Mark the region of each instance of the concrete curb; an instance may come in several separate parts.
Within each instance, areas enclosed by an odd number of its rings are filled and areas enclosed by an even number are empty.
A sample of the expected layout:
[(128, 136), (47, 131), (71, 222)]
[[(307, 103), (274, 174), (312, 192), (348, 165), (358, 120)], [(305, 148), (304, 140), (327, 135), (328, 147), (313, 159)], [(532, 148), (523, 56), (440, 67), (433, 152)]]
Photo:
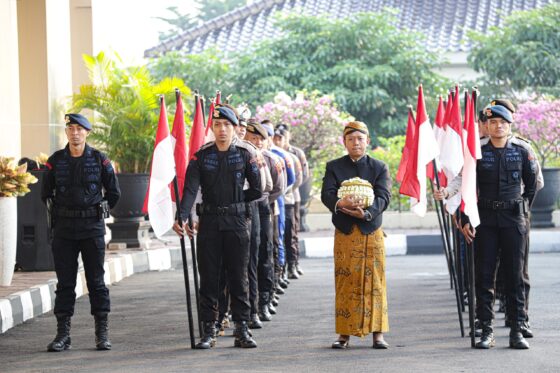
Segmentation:
[[(443, 254), (443, 245), (441, 235), (437, 234), (422, 234), (418, 235), (402, 234), (388, 234), (385, 240), (386, 250), (386, 256), (413, 255), (422, 255)], [(332, 235), (327, 237), (310, 237), (300, 240), (300, 256), (307, 258), (328, 258), (333, 256), (334, 238)], [(540, 230), (532, 229), (530, 235), (530, 253), (555, 252), (560, 252), (560, 231), (556, 230), (552, 231)]]
[[(129, 253), (112, 253), (108, 250), (104, 266), (105, 272), (105, 281), (107, 285), (114, 284), (135, 273), (150, 271), (168, 270), (182, 263), (180, 247), (167, 247), (165, 248)], [(34, 286), (26, 290), (14, 293), (0, 299), (0, 333), (3, 333), (9, 329), (28, 320), (50, 311), (54, 305), (55, 293), (57, 281), (54, 277), (43, 284)], [(78, 273), (75, 293), (78, 298), (88, 293), (84, 272), (82, 267)]]

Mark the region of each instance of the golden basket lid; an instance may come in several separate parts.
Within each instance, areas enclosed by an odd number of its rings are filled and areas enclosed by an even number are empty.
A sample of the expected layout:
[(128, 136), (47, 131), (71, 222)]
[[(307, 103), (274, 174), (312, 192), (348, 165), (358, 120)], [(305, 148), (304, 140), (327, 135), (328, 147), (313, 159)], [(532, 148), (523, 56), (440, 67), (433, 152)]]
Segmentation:
[(371, 183), (358, 177), (354, 177), (356, 178), (349, 179), (342, 182), (340, 187), (337, 193), (338, 198), (342, 198), (346, 196), (351, 195), (355, 196), (363, 200), (364, 207), (368, 207), (372, 205), (374, 200), (374, 193), (373, 188)]

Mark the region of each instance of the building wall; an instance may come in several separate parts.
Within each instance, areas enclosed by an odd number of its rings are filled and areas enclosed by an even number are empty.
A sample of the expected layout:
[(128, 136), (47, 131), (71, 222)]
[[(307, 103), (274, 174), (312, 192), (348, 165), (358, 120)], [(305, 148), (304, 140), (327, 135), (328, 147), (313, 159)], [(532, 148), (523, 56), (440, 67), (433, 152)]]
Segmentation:
[(17, 24), (17, 0), (0, 0), (0, 109), (0, 155), (20, 158), (21, 154), (21, 142), (19, 76), (18, 41)]

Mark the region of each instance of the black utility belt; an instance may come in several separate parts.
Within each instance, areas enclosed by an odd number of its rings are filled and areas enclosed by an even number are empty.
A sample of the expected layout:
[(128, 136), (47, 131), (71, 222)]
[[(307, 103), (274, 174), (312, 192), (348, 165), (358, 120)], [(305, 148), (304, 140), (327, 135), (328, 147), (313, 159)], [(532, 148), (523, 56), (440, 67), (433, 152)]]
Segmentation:
[(209, 204), (197, 204), (196, 209), (197, 215), (201, 216), (206, 215), (231, 216), (240, 216), (250, 214), (250, 210), (246, 203), (241, 203), (231, 204), (227, 206), (220, 206)]
[(64, 207), (56, 207), (56, 217), (75, 218), (93, 218), (104, 219), (109, 217), (109, 207), (107, 201), (103, 201), (96, 206), (83, 209), (71, 209)]
[(524, 200), (520, 199), (521, 200), (504, 200), (506, 201), (498, 200), (490, 200), (482, 199), (478, 201), (478, 207), (483, 209), (502, 210), (516, 210), (523, 211), (522, 208), (524, 204)]

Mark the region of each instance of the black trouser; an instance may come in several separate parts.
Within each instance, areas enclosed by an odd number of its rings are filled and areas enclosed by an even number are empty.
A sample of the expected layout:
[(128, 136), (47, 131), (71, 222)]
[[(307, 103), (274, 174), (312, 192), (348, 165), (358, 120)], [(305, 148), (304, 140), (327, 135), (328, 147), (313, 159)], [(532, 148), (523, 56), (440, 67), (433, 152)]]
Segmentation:
[(200, 303), (200, 321), (217, 321), (219, 315), (218, 304), (220, 293), (220, 280), (223, 262), (225, 269), (225, 274), (231, 300), (232, 317), (234, 321), (250, 321), (250, 310), (247, 272), (249, 257), (249, 226), (245, 217), (239, 217), (239, 225), (246, 228), (233, 231), (219, 231), (218, 217), (210, 215), (211, 216), (201, 216), (199, 232), (197, 236), (197, 256), (200, 279), (199, 299)]
[(519, 227), (498, 227), (478, 226), (475, 242), (475, 276), (477, 304), (477, 316), (482, 321), (491, 321), (494, 317), (494, 299), (496, 271), (498, 258), (503, 267), (505, 279), (504, 284), (504, 290), (507, 301), (507, 314), (511, 316), (513, 322), (526, 320), (523, 278), (524, 254), (526, 243), (525, 234), (520, 232)]
[(258, 279), (257, 272), (259, 256), (260, 236), (260, 223), (259, 210), (257, 202), (251, 202), (250, 205), (252, 218), (251, 219), (250, 246), (248, 269), (249, 293), (249, 300), (251, 307), (251, 313), (254, 314), (258, 313)]
[(105, 245), (104, 236), (99, 236), (87, 239), (75, 240), (60, 238), (55, 236), (52, 243), (52, 248), (56, 274), (58, 279), (54, 310), (55, 316), (73, 316), (76, 297), (75, 291), (78, 271), (78, 257), (81, 252), (89, 296), (92, 315), (110, 312), (110, 304), (109, 291), (104, 282), (104, 267)]
[(230, 304), (229, 299), (230, 301), (229, 292), (227, 286), (227, 278), (226, 273), (225, 264), (222, 260), (221, 271), (220, 269), (219, 290), (218, 306), (219, 312), (219, 320), (222, 320), (228, 312)]
[(294, 239), (295, 221), (294, 215), (295, 211), (295, 205), (291, 204), (285, 204), (285, 225), (284, 240), (284, 244), (286, 255), (286, 262), (291, 265), (297, 263), (298, 256), (297, 247), (295, 247), (293, 243)]
[[(279, 216), (272, 215), (273, 229), (273, 268), (274, 282), (276, 283), (278, 279), (282, 272), (282, 267), (280, 266), (279, 257), (279, 224), (278, 219), (279, 221)], [(271, 207), (271, 211), (273, 211), (272, 209)]]
[(295, 202), (294, 209), (294, 222), (292, 232), (292, 244), (297, 254), (296, 260), (296, 264), (299, 263), (299, 232), (301, 227), (300, 226), (301, 212), (300, 208), (301, 206), (301, 202)]
[(262, 292), (268, 293), (272, 292), (274, 286), (273, 255), (273, 231), (270, 207), (266, 201), (263, 201), (259, 203), (260, 231), (260, 241), (258, 265), (258, 286), (259, 292), (264, 293)]

